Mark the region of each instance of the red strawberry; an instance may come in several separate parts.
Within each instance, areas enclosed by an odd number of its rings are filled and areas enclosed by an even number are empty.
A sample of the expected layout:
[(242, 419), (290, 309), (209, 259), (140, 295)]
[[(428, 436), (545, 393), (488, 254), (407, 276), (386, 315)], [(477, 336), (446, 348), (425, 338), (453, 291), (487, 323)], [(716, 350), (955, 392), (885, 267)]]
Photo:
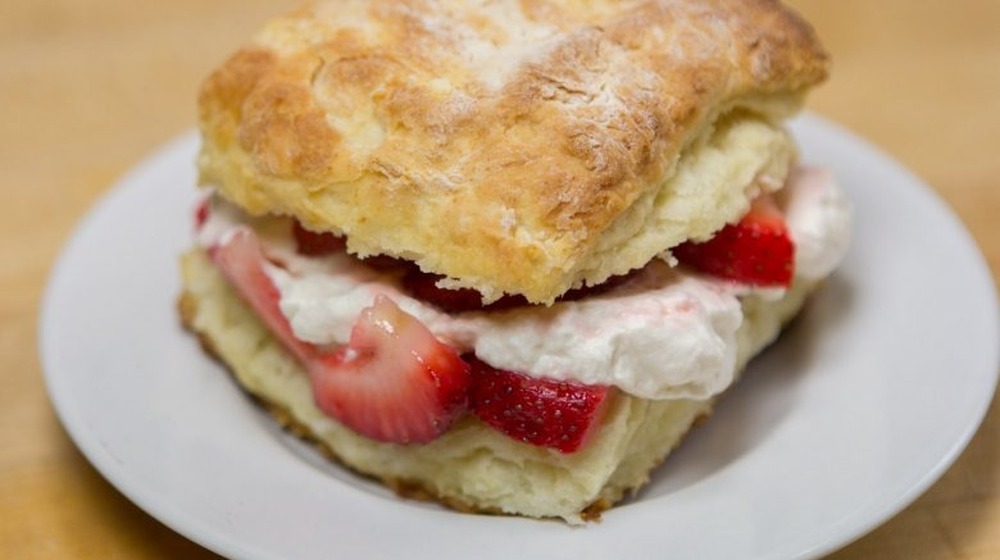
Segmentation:
[(285, 346), (293, 354), (304, 363), (313, 357), (317, 352), (315, 347), (295, 337), (288, 322), (279, 307), (280, 293), (262, 266), (266, 260), (259, 239), (249, 227), (238, 227), (224, 237), (220, 243), (212, 247), (209, 252), (211, 258), (241, 296), (254, 310), (258, 317)]
[(424, 272), (414, 267), (403, 277), (403, 285), (412, 296), (425, 302), (430, 303), (447, 312), (458, 312), (476, 310), (480, 310), (484, 308), (481, 294), (475, 290), (463, 288), (457, 289), (448, 289), (437, 286), (437, 282), (444, 277), (438, 275)]
[(359, 259), (366, 265), (373, 269), (385, 272), (395, 272), (400, 273), (415, 267), (414, 263), (386, 255), (372, 255)]
[(571, 289), (558, 298), (558, 301), (577, 301), (592, 296), (597, 296), (624, 284), (633, 277), (635, 270), (621, 275), (611, 276), (601, 283), (593, 286), (585, 286)]
[(437, 340), (425, 326), (384, 296), (377, 297), (372, 307), (365, 309), (355, 326), (349, 344), (331, 353), (296, 338), (279, 306), (279, 292), (262, 266), (266, 260), (257, 236), (248, 228), (242, 227), (235, 230), (210, 252), (213, 260), (238, 291), (286, 348), (300, 360), (308, 371), (317, 404), (323, 411), (360, 434), (379, 441), (405, 443), (430, 441), (445, 431), (465, 410), (470, 379), (468, 366), (451, 347)]
[(794, 245), (782, 216), (770, 196), (764, 196), (755, 201), (749, 213), (737, 223), (725, 226), (710, 239), (701, 243), (686, 242), (674, 248), (671, 253), (681, 262), (707, 273), (743, 283), (760, 286), (788, 286), (792, 279), (794, 267)]
[(527, 304), (526, 300), (519, 296), (503, 296), (499, 300), (484, 305), (481, 294), (475, 290), (466, 288), (451, 289), (438, 287), (436, 283), (444, 277), (439, 275), (424, 272), (414, 267), (403, 277), (403, 285), (412, 296), (425, 302), (430, 303), (447, 312), (458, 312), (488, 309), (492, 310), (509, 308)]
[(211, 207), (212, 197), (210, 194), (201, 200), (196, 207), (195, 212), (195, 226), (196, 230), (200, 230), (206, 222), (209, 216)]
[(565, 453), (575, 452), (586, 443), (603, 417), (610, 390), (607, 386), (597, 386), (535, 378), (518, 373), (495, 368), (473, 357), (468, 359), (473, 371), (473, 382), (469, 398), (472, 410), (484, 422), (513, 438), (526, 443), (552, 448)]
[[(488, 304), (483, 304), (481, 294), (473, 289), (463, 288), (452, 289), (438, 287), (437, 283), (444, 276), (424, 272), (413, 266), (403, 278), (403, 285), (410, 295), (425, 302), (433, 304), (444, 311), (453, 313), (468, 311), (509, 309), (529, 305), (528, 301), (521, 295), (506, 295)], [(572, 301), (603, 293), (627, 281), (631, 275), (613, 276), (603, 283), (596, 286), (576, 288), (568, 291), (558, 298), (558, 301)]]
[(469, 367), (450, 346), (440, 342), (420, 321), (403, 311), (387, 297), (379, 295), (372, 306), (365, 309), (352, 331), (350, 343), (309, 368), (317, 404), (325, 412), (349, 425), (361, 434), (373, 439), (398, 443), (423, 443), (436, 438), (465, 410), (470, 382)]
[(305, 229), (297, 220), (293, 222), (293, 235), (297, 244), (297, 249), (300, 254), (308, 256), (321, 256), (345, 250), (346, 244), (344, 238), (328, 232), (320, 233)]

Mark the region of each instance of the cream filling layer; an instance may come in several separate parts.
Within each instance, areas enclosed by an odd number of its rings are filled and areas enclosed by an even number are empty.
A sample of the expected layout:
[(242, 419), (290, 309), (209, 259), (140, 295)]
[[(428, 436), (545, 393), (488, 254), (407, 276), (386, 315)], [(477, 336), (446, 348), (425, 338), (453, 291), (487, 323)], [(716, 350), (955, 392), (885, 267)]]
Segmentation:
[[(268, 255), (283, 266), (268, 265), (267, 271), (281, 293), (280, 307), (298, 339), (318, 344), (345, 344), (358, 315), (379, 293), (391, 297), (401, 308), (421, 320), (436, 336), (462, 353), (472, 352), (492, 366), (529, 375), (592, 384), (613, 385), (634, 396), (651, 399), (695, 398), (704, 400), (726, 389), (733, 381), (737, 351), (736, 333), (743, 319), (740, 297), (779, 298), (783, 290), (762, 290), (699, 274), (657, 259), (623, 283), (603, 293), (578, 300), (558, 302), (549, 307), (530, 306), (498, 311), (467, 312), (451, 315), (409, 296), (402, 288), (398, 274), (377, 270), (344, 253), (312, 258), (297, 253), (288, 220), (276, 218), (250, 218), (226, 203), (217, 200), (199, 234), (199, 243), (210, 247), (238, 224), (247, 223), (259, 234)], [(850, 240), (851, 209), (847, 199), (828, 171), (806, 168), (794, 172), (779, 197), (796, 250), (796, 275), (811, 281), (827, 276), (842, 260)]]

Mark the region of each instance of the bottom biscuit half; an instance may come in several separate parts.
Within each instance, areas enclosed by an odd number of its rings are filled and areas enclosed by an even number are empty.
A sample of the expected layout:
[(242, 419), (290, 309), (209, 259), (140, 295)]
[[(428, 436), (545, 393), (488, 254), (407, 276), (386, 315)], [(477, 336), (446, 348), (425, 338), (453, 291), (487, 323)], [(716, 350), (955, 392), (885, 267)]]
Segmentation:
[[(600, 513), (646, 483), (650, 475), (699, 419), (710, 414), (715, 400), (647, 400), (616, 392), (599, 429), (582, 450), (568, 454), (515, 441), (467, 414), (438, 439), (423, 445), (400, 445), (373, 441), (357, 434), (324, 414), (315, 406), (307, 376), (299, 365), (266, 330), (200, 248), (182, 256), (183, 291), (178, 304), (183, 324), (199, 338), (204, 348), (228, 367), (241, 387), (258, 400), (288, 431), (318, 446), (328, 457), (363, 475), (380, 481), (403, 497), (433, 500), (461, 511), (563, 519), (572, 524), (599, 518)], [(780, 299), (744, 298), (744, 320), (738, 333), (738, 371), (743, 369), (749, 359), (775, 339), (786, 322), (797, 313), (814, 285), (798, 282)]]

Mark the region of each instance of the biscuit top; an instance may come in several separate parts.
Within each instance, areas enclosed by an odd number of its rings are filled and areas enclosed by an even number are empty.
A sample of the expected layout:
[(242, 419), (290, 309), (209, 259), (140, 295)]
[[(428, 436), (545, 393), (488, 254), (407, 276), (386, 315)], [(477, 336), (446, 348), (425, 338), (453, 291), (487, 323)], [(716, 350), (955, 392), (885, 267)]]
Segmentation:
[[(748, 197), (786, 174), (791, 158), (790, 140), (773, 124), (797, 110), (805, 90), (825, 78), (828, 60), (809, 25), (775, 0), (636, 1), (502, 0), (342, 0), (314, 3), (273, 22), (208, 78), (200, 94), (200, 126), (204, 141), (199, 160), (201, 181), (250, 212), (292, 215), (310, 229), (346, 234), (349, 250), (360, 255), (387, 254), (414, 260), (423, 270), (444, 274), (452, 285), (477, 288), (488, 299), (512, 292), (545, 304), (575, 285), (597, 282), (640, 266), (684, 239), (705, 237), (745, 211)], [(734, 168), (707, 181), (694, 160), (706, 169)]]

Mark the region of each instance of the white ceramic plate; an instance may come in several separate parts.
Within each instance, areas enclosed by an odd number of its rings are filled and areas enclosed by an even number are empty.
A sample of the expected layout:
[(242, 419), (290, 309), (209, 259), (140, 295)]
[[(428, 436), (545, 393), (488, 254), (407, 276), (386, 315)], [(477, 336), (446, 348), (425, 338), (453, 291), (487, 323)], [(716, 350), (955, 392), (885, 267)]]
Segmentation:
[(176, 257), (190, 241), (196, 138), (190, 134), (168, 145), (141, 164), (102, 200), (76, 231), (53, 273), (41, 317), (41, 349), (50, 396), (73, 439), (104, 476), (145, 510), (185, 536), (226, 556), (253, 558), (405, 557), (410, 558), (636, 558), (668, 555), (675, 558), (801, 558), (822, 555), (866, 533), (910, 503), (950, 465), (974, 433), (992, 397), (998, 373), (998, 308), (988, 268), (964, 228), (925, 185), (871, 146), (818, 117), (806, 116), (793, 123), (807, 161), (831, 165), (856, 205), (856, 240), (846, 261), (780, 342), (758, 359), (710, 421), (696, 431), (637, 498), (605, 514), (603, 522), (573, 529), (559, 523), (461, 514), (402, 500), (325, 462), (275, 428), (179, 326), (173, 306), (179, 287)]

